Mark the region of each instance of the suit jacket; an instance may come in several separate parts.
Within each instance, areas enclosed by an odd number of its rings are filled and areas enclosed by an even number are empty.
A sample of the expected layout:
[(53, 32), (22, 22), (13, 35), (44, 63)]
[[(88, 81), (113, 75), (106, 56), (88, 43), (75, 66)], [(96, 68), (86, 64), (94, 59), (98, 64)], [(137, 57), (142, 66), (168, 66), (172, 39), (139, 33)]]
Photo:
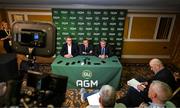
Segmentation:
[[(106, 45), (105, 50), (105, 55), (108, 55), (108, 57), (112, 56), (111, 50), (110, 49), (108, 45)], [(98, 58), (99, 55), (101, 55), (101, 46), (99, 44), (95, 50), (95, 54)]]
[(149, 85), (153, 80), (158, 80), (164, 82), (169, 85), (172, 89), (174, 91), (176, 88), (176, 83), (173, 75), (171, 71), (170, 71), (166, 68), (165, 68), (161, 70), (149, 81), (148, 80)]
[[(148, 84), (150, 85), (151, 84), (153, 80), (158, 80), (163, 82), (169, 85), (173, 91), (176, 89), (176, 83), (173, 75), (171, 71), (166, 68), (165, 68), (161, 70), (156, 74), (149, 80), (148, 79)], [(145, 88), (145, 89), (142, 93), (141, 91), (141, 95), (142, 95), (146, 96), (144, 98), (145, 102), (149, 102), (151, 100), (148, 98), (148, 94), (149, 86), (147, 88)]]
[(4, 31), (6, 30), (0, 30), (0, 38), (4, 38), (5, 37), (9, 35)]
[[(3, 46), (7, 53), (12, 53), (12, 49), (10, 44), (9, 43), (10, 39), (9, 38), (4, 40), (3, 41)], [(0, 30), (0, 39), (3, 38), (5, 38), (7, 35), (8, 37), (8, 35), (5, 30)], [(10, 31), (6, 31), (9, 33), (10, 33)]]
[[(82, 43), (79, 47), (79, 54), (82, 55), (92, 55), (93, 53), (93, 47), (94, 46), (90, 45), (85, 49), (85, 47)], [(83, 54), (83, 52), (86, 52), (88, 54)], [(92, 51), (92, 53), (89, 52)]]
[[(72, 43), (71, 53), (73, 57), (78, 55), (79, 53), (78, 49), (78, 45), (74, 43)], [(68, 47), (66, 42), (62, 47), (62, 49), (60, 53), (61, 56), (65, 56), (63, 55), (68, 54)]]
[[(127, 94), (126, 93), (125, 99), (118, 101), (124, 103), (127, 107), (131, 107), (138, 106), (143, 102), (146, 102), (147, 103), (151, 101), (152, 100), (148, 98), (148, 93), (149, 87), (148, 85), (144, 90), (145, 91), (138, 92), (137, 90), (132, 87), (129, 88)], [(148, 81), (148, 84), (150, 85), (153, 80), (158, 80), (168, 84), (172, 89), (173, 90), (177, 89), (176, 88), (175, 80), (171, 72), (172, 71), (170, 71), (166, 68), (165, 68), (161, 70), (155, 75), (150, 79), (148, 80), (145, 79), (140, 81), (141, 83), (141, 81), (145, 82), (143, 81)]]

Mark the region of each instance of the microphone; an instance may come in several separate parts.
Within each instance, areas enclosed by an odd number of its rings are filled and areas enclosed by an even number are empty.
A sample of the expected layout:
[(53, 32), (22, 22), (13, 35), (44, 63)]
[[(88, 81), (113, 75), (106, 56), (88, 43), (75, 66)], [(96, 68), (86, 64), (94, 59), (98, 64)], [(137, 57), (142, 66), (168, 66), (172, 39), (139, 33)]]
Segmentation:
[(85, 65), (86, 63), (86, 58), (83, 59), (84, 63)]

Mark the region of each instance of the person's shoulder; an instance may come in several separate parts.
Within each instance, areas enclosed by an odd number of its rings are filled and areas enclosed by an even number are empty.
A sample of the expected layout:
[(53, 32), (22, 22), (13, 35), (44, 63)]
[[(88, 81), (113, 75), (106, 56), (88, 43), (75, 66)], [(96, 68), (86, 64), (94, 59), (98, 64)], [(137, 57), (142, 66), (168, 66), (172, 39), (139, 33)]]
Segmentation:
[(83, 44), (79, 44), (81, 45), (78, 45), (80, 49), (83, 49), (84, 45)]
[(106, 44), (106, 48), (107, 46), (108, 48), (112, 46), (110, 44)]
[(89, 48), (93, 48), (93, 45), (89, 44), (91, 45), (88, 45)]
[(166, 67), (165, 67), (159, 72), (163, 73), (167, 73), (166, 74), (168, 73), (169, 74), (173, 73)]
[(100, 49), (101, 47), (99, 44), (94, 46), (97, 48)]
[(65, 42), (62, 46), (62, 48), (66, 48), (67, 46), (67, 44)]
[(99, 108), (99, 106), (97, 105), (89, 105), (85, 108)]
[(72, 42), (72, 45), (78, 45), (77, 42)]
[(1, 29), (0, 28), (0, 33), (5, 33), (5, 30)]
[(74, 42), (73, 41), (72, 46), (77, 47), (78, 47), (78, 44)]
[(121, 103), (115, 103), (115, 104), (114, 108), (127, 108), (125, 104)]
[(64, 43), (63, 46), (67, 46), (67, 43)]
[(78, 45), (81, 47), (82, 47), (85, 45), (83, 44)]
[(158, 72), (156, 76), (162, 77), (166, 78), (164, 77), (169, 78), (173, 77), (173, 73), (167, 68), (164, 68)]

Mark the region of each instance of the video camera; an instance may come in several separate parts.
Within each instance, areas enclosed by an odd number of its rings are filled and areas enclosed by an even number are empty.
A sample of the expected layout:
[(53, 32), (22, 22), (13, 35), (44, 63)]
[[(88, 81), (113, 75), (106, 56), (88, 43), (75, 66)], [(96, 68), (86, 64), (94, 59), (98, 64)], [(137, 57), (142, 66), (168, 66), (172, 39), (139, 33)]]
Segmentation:
[(19, 33), (17, 33), (15, 38), (17, 42), (19, 42), (20, 45), (25, 46), (32, 47), (41, 48), (45, 48), (46, 46), (46, 39), (47, 35), (46, 31), (38, 30), (27, 29), (23, 29), (22, 28), (21, 33), (17, 34)]
[(18, 53), (27, 54), (25, 55), (29, 54), (29, 48), (33, 48), (33, 55), (38, 56), (51, 56), (55, 53), (56, 43), (56, 31), (55, 27), (51, 24), (50, 23), (34, 22), (14, 22), (12, 26), (12, 46), (14, 50)]
[[(50, 74), (44, 76), (44, 73), (43, 73), (38, 69), (40, 65), (33, 60), (30, 59), (34, 57), (33, 56), (39, 56), (50, 57), (54, 55), (55, 54), (56, 44), (56, 30), (55, 26), (49, 23), (36, 22), (32, 22), (20, 21), (21, 22), (17, 22), (13, 23), (12, 28), (12, 47), (16, 53), (20, 53), (26, 55), (32, 56), (32, 57), (28, 57), (28, 59), (22, 62), (21, 61), (20, 70), (20, 74), (25, 77), (26, 77), (27, 81), (27, 86), (29, 86), (35, 89), (35, 91), (33, 97), (32, 102), (36, 102), (36, 104), (30, 102), (30, 103), (26, 102), (26, 100), (22, 95), (21, 102), (24, 107), (34, 105), (31, 107), (39, 106), (43, 106), (48, 104), (52, 104), (55, 106), (60, 106), (63, 101), (65, 97), (66, 88), (67, 84), (67, 77), (64, 77)], [(39, 105), (40, 102), (43, 105)], [(23, 94), (25, 93), (21, 93), (21, 95)], [(18, 87), (13, 87), (16, 88)]]

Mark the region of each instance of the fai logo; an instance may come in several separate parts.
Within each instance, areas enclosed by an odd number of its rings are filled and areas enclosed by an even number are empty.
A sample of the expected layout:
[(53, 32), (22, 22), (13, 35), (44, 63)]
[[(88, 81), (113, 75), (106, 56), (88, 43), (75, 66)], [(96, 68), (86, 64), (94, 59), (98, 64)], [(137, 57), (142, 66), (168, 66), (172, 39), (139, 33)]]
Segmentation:
[(84, 70), (82, 73), (82, 77), (85, 79), (90, 79), (92, 76), (92, 72), (89, 70)]
[(78, 87), (82, 87), (80, 88), (85, 87), (98, 87), (98, 80), (90, 80), (92, 77), (92, 72), (89, 70), (83, 70), (85, 71), (81, 71), (83, 72), (81, 73), (83, 78), (86, 80), (76, 80), (76, 86)]

